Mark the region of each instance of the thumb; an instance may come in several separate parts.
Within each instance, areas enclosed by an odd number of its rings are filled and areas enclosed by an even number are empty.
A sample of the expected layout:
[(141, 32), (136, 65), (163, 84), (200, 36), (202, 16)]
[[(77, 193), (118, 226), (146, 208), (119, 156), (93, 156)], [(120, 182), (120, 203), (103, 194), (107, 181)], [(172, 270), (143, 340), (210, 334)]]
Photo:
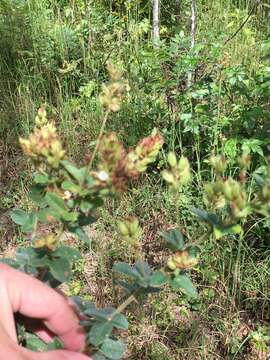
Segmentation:
[(57, 351), (40, 352), (40, 353), (29, 351), (27, 351), (28, 353), (26, 358), (30, 360), (92, 360), (91, 358), (83, 354), (76, 352), (69, 351), (65, 350), (55, 350)]

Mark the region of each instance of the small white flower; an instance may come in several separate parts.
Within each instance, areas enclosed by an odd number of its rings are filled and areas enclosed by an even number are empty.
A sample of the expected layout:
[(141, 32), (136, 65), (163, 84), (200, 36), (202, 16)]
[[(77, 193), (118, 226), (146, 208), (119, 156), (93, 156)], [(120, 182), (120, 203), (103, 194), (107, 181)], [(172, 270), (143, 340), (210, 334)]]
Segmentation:
[(71, 192), (67, 190), (67, 191), (64, 192), (63, 200), (64, 199), (65, 200), (69, 200), (72, 196)]
[(107, 172), (105, 171), (102, 171), (98, 172), (97, 176), (99, 180), (103, 181), (107, 181), (109, 178), (109, 176)]

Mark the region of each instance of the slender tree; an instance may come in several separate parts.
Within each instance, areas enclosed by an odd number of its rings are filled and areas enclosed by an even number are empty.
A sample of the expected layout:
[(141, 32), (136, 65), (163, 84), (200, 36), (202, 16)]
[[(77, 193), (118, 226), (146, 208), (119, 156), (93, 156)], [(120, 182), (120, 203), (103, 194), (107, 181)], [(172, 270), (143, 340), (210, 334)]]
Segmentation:
[(159, 48), (160, 36), (160, 30), (159, 26), (160, 20), (160, 7), (159, 0), (153, 0), (153, 46), (157, 48), (158, 46)]
[(180, 24), (180, 20), (181, 8), (181, 0), (176, 0), (176, 15), (175, 13), (177, 23)]
[[(196, 0), (191, 0), (191, 47), (190, 45), (191, 50), (195, 47), (196, 31)], [(188, 74), (188, 82), (187, 80), (188, 87), (191, 86), (191, 85), (193, 81), (193, 73), (191, 70)]]

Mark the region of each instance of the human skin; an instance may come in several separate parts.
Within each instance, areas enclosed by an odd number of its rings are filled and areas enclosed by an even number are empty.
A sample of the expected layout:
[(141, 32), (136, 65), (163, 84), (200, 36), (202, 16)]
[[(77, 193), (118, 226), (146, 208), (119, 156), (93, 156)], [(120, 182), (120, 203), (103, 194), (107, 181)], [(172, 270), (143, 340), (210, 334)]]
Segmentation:
[[(0, 359), (15, 360), (89, 360), (89, 357), (81, 353), (85, 345), (85, 334), (79, 324), (79, 319), (66, 299), (60, 294), (36, 279), (19, 271), (15, 270), (4, 264), (0, 264)], [(64, 346), (65, 350), (60, 350), (44, 352), (34, 352), (24, 348), (18, 344), (14, 317), (14, 313), (19, 313), (26, 319), (26, 323), (31, 324), (32, 328), (39, 337), (48, 343), (54, 336), (58, 336)]]

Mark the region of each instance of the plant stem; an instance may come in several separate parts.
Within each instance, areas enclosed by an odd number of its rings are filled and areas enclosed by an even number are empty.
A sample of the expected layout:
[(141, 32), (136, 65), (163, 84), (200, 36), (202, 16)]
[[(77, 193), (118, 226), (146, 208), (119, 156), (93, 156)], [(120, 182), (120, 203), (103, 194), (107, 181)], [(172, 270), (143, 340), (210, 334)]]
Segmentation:
[(115, 311), (111, 316), (112, 318), (115, 314), (123, 312), (133, 301), (137, 302), (136, 296), (139, 292), (142, 289), (140, 288), (138, 289), (126, 299), (123, 303), (119, 305)]
[(88, 171), (91, 168), (96, 155), (98, 149), (100, 144), (101, 139), (104, 133), (105, 128), (108, 118), (110, 111), (111, 110), (107, 110), (105, 113), (101, 127), (99, 134), (94, 150), (90, 161), (88, 167)]

